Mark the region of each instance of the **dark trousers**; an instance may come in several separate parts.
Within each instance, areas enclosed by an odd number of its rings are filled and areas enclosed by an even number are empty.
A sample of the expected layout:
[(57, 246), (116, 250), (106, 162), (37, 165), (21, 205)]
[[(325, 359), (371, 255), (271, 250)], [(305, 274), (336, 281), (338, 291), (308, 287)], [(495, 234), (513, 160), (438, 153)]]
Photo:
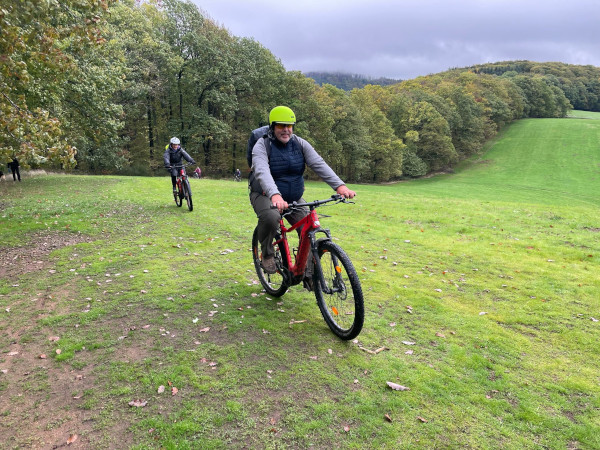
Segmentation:
[(11, 165), (11, 170), (14, 182), (15, 181), (16, 181), (18, 177), (18, 180), (21, 181), (20, 173), (18, 165), (17, 167), (12, 167)]
[[(271, 256), (275, 253), (271, 244), (279, 228), (279, 223), (280, 215), (277, 209), (271, 209), (272, 202), (266, 196), (256, 192), (250, 192), (250, 201), (258, 218), (258, 239), (261, 245), (261, 249), (263, 257), (267, 256)], [(295, 224), (309, 213), (308, 207), (299, 210), (295, 210), (292, 214), (285, 216), (290, 224)], [(302, 197), (298, 202), (305, 202)]]

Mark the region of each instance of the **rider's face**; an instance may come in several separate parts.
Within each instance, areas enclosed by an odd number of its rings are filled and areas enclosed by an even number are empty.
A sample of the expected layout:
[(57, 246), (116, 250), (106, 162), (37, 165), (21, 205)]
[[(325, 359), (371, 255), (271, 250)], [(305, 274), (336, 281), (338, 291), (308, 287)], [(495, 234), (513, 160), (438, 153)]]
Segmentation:
[(285, 124), (275, 124), (274, 129), (274, 134), (277, 139), (284, 144), (287, 144), (291, 137), (293, 133), (293, 125)]

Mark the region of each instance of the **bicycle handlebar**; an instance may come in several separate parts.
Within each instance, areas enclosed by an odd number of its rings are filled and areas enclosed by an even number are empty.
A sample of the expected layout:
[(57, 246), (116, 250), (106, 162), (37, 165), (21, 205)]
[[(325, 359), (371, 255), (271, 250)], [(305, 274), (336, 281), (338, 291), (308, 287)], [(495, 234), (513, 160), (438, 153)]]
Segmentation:
[(294, 201), (290, 204), (288, 209), (298, 208), (303, 207), (317, 207), (323, 204), (328, 203), (334, 201), (337, 203), (354, 203), (339, 194), (333, 194), (329, 199), (321, 200), (316, 200), (312, 202), (298, 203)]
[[(282, 213), (282, 216), (289, 214), (295, 209), (303, 207), (315, 208), (327, 203), (331, 202), (342, 203), (355, 203), (339, 194), (333, 194), (329, 199), (321, 200), (316, 200), (311, 202), (299, 203), (295, 201), (289, 204), (287, 209)], [(276, 206), (271, 205), (271, 209), (277, 209)]]
[(174, 165), (166, 167), (168, 169), (175, 168), (177, 169), (187, 167), (193, 165), (192, 163), (184, 163), (186, 164), (182, 164)]

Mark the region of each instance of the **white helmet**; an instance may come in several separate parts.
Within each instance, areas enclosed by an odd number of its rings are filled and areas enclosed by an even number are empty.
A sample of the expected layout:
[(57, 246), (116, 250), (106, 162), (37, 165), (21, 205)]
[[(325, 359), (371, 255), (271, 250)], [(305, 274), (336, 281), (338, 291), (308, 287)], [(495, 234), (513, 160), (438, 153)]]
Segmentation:
[(177, 145), (181, 144), (180, 143), (180, 140), (176, 137), (172, 137), (170, 141), (170, 144)]

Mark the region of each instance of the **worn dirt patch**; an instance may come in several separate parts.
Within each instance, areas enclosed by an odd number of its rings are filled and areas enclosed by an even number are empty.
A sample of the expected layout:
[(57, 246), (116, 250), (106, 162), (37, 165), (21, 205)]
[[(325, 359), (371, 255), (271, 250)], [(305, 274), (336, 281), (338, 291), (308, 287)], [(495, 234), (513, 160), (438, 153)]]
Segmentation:
[(49, 265), (48, 256), (53, 250), (83, 242), (93, 242), (91, 237), (84, 235), (65, 232), (46, 231), (28, 235), (23, 239), (28, 243), (14, 247), (8, 246), (0, 247), (0, 278), (7, 278), (43, 269)]

